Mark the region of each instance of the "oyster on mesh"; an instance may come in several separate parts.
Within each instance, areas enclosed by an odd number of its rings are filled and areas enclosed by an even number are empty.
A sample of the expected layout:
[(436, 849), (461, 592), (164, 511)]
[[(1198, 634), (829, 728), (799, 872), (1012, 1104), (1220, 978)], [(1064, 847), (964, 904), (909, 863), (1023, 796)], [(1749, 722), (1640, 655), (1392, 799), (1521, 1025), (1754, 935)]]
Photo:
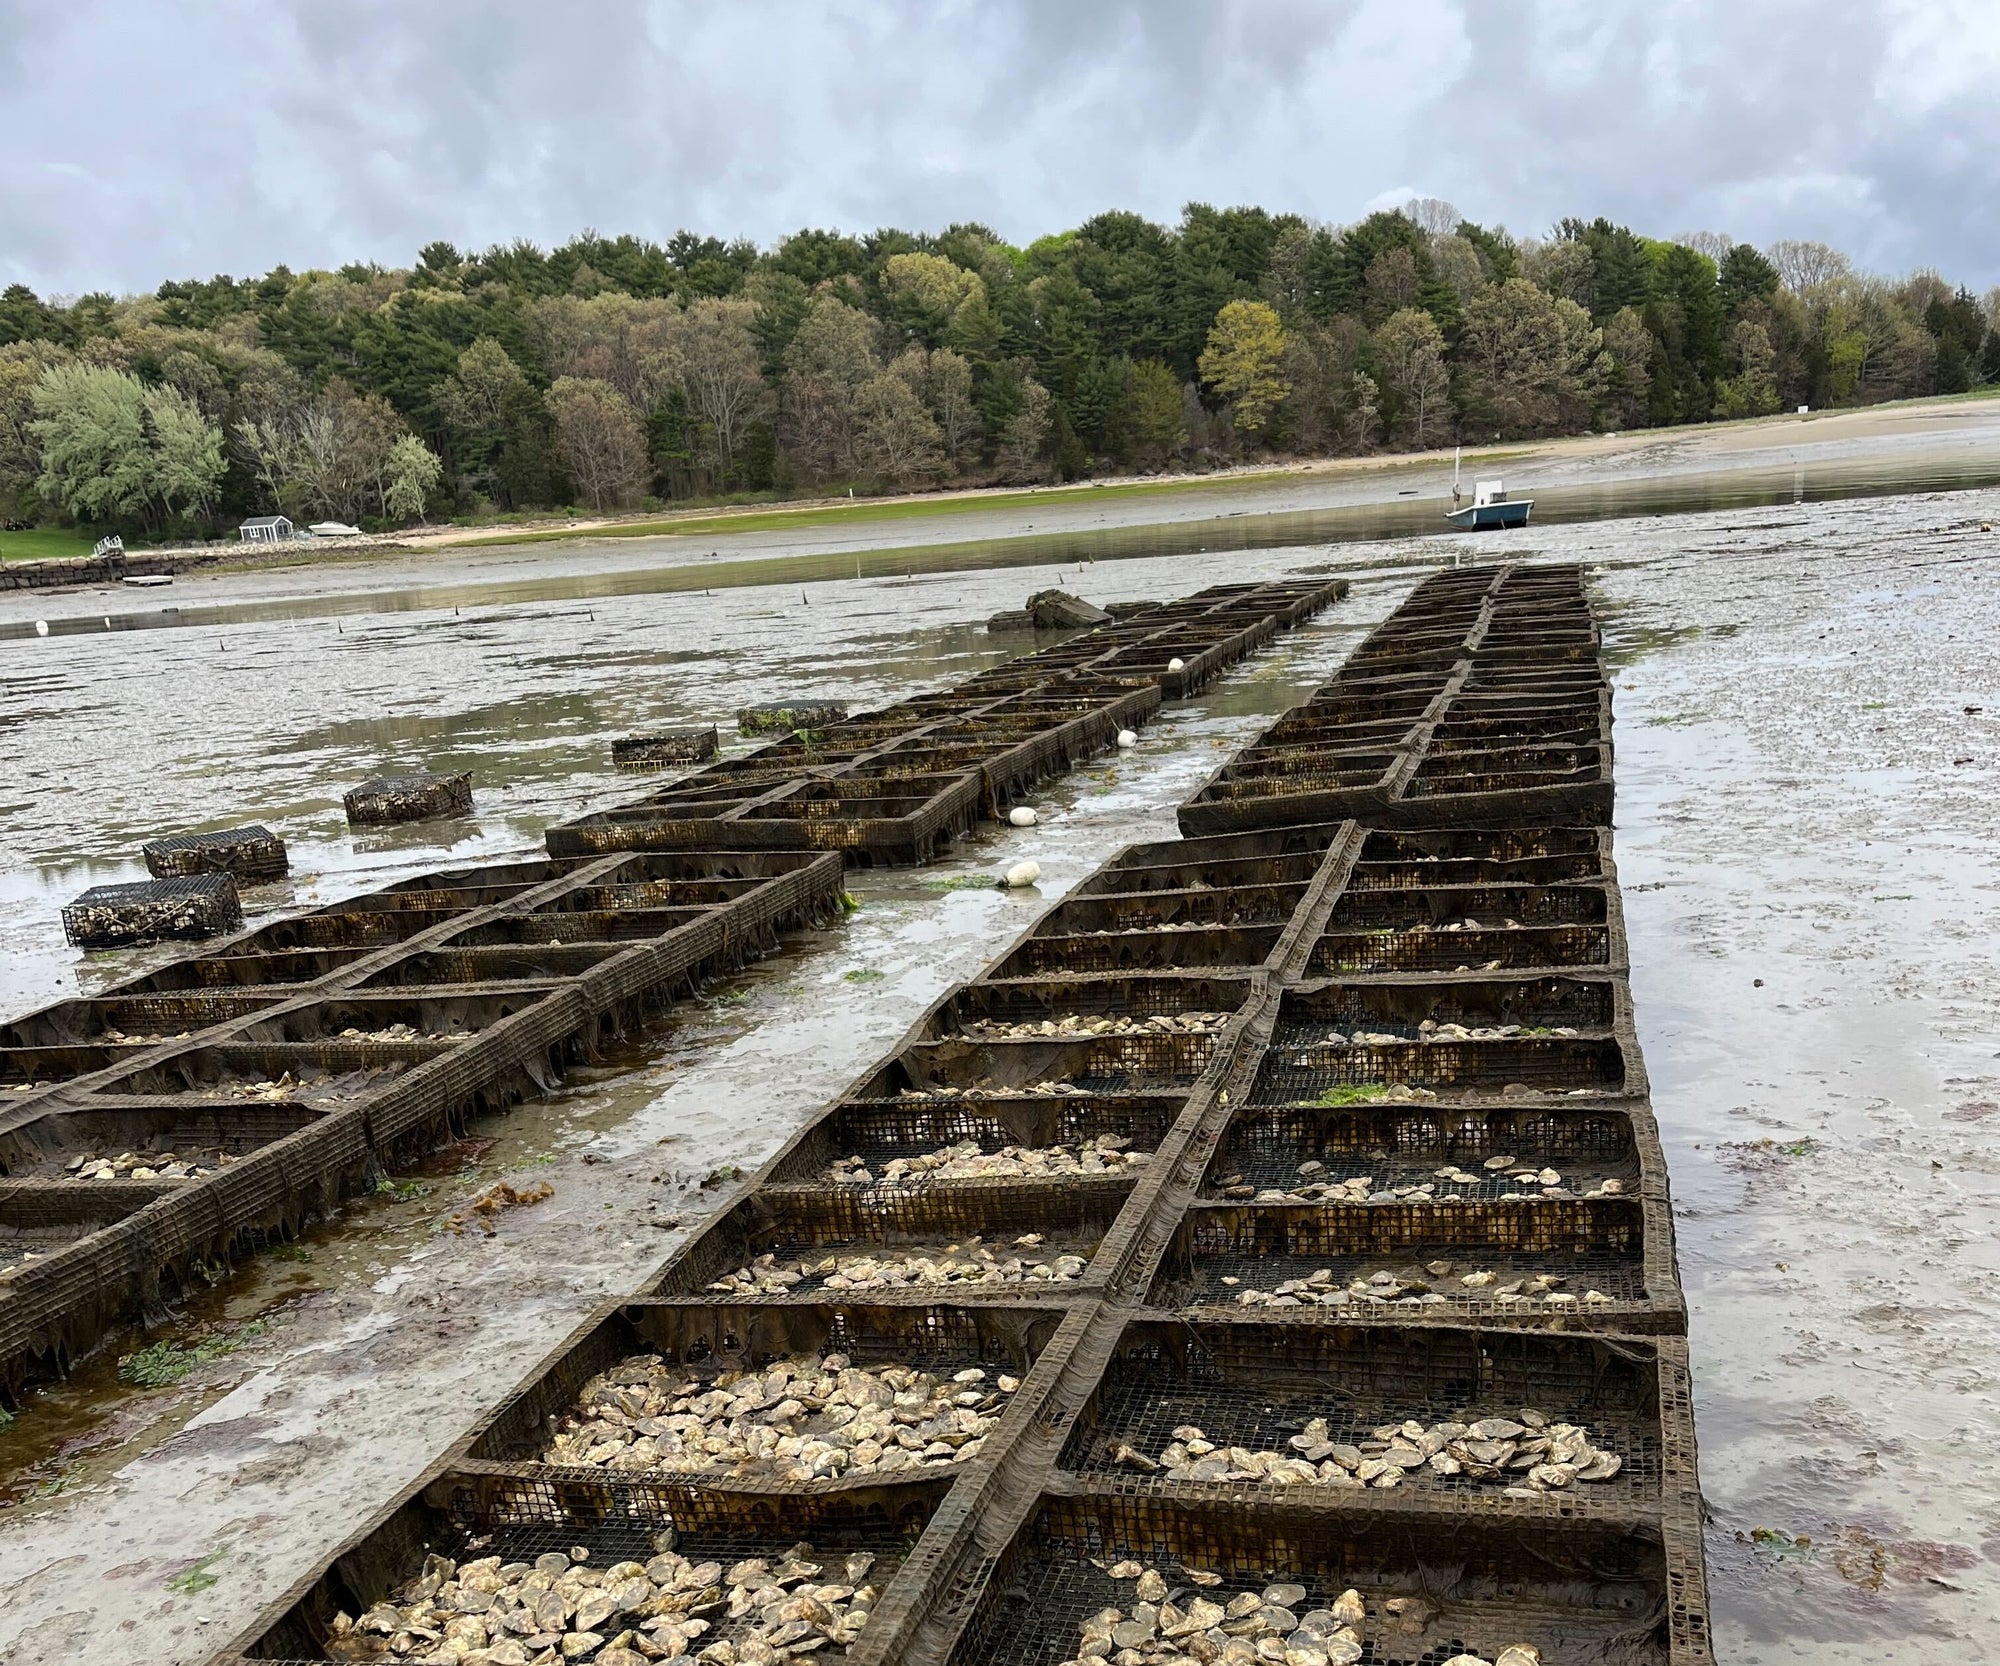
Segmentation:
[(860, 1367), (841, 1353), (801, 1353), (754, 1370), (699, 1374), (667, 1364), (659, 1355), (633, 1355), (589, 1380), (538, 1456), (546, 1464), (593, 1467), (621, 1473), (667, 1471), (805, 1481), (948, 1466), (978, 1456), (1020, 1380), (973, 1366), (945, 1376), (906, 1366)]

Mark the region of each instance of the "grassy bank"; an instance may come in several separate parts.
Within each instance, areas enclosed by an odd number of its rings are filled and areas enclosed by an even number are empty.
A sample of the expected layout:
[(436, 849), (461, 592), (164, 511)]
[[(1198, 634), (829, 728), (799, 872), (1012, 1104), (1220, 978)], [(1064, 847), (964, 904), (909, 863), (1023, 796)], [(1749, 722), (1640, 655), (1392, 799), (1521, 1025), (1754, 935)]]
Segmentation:
[(96, 540), (70, 529), (50, 528), (19, 531), (0, 531), (0, 561), (29, 561), (89, 556)]

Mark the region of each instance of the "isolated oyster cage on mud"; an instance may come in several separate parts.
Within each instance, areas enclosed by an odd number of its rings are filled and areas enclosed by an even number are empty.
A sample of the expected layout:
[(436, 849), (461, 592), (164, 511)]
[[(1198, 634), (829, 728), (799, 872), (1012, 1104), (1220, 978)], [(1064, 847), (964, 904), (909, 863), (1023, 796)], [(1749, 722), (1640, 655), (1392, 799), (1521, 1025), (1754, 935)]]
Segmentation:
[(148, 842), (141, 849), (149, 871), (156, 879), (212, 872), (227, 873), (240, 880), (280, 878), (289, 871), (289, 858), (284, 840), (264, 826), (255, 825), (206, 833), (172, 835)]
[(470, 773), (452, 774), (409, 772), (376, 777), (349, 791), (342, 801), (350, 825), (390, 824), (469, 814), (473, 808)]
[(719, 740), (716, 726), (684, 727), (613, 739), (610, 758), (615, 766), (634, 769), (660, 768), (679, 763), (703, 762), (715, 756)]
[(84, 948), (125, 947), (172, 939), (198, 939), (216, 935), (242, 924), (242, 912), (234, 879), (225, 873), (205, 872), (185, 876), (99, 886), (87, 890), (61, 911), (65, 935), (71, 943)]

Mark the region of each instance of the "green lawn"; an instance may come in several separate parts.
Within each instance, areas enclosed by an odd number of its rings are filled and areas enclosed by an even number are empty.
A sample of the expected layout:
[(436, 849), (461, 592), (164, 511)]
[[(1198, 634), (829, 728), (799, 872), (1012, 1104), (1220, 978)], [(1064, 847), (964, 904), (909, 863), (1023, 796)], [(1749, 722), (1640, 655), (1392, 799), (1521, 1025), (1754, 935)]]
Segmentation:
[(34, 529), (25, 531), (0, 530), (0, 561), (26, 561), (89, 555), (95, 542), (93, 538), (68, 529)]

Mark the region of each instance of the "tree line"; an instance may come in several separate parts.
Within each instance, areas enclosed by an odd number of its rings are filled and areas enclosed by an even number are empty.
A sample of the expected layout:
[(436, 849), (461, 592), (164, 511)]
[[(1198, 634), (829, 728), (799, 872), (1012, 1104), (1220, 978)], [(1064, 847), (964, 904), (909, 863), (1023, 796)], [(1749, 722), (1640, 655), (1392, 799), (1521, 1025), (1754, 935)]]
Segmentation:
[(257, 512), (378, 524), (569, 506), (608, 512), (674, 500), (1085, 478), (1093, 473), (1212, 467), (1262, 456), (1320, 456), (1687, 423), (1968, 389), (2000, 377), (2000, 289), (1978, 298), (1929, 270), (1895, 281), (1864, 274), (1826, 244), (1784, 241), (1763, 250), (1708, 232), (1654, 240), (1600, 218), (1520, 240), (1428, 198), (1341, 228), (1255, 209), (1189, 205), (1173, 228), (1117, 211), (1020, 248), (970, 223), (940, 233), (802, 231), (769, 249), (682, 232), (664, 243), (586, 234), (548, 252), (524, 241), (472, 255), (434, 241), (407, 270), (374, 266), (164, 283), (149, 297), (46, 300), (19, 284), (0, 292), (0, 526), (60, 522), (154, 536), (211, 534)]

